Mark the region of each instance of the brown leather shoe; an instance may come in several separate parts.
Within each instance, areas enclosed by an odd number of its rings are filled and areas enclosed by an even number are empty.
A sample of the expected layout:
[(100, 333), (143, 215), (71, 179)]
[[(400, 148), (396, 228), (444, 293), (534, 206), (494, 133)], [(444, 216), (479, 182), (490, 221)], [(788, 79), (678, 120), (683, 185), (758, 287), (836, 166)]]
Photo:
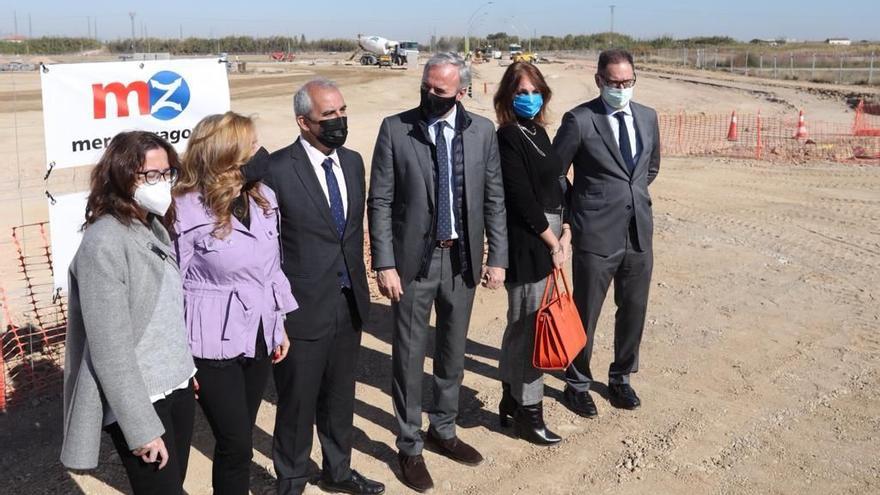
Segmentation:
[(429, 429), (425, 441), (425, 445), (432, 450), (465, 465), (472, 466), (477, 466), (483, 462), (483, 457), (476, 449), (462, 441), (457, 436), (450, 439), (441, 439), (435, 435), (431, 429)]
[(408, 487), (418, 492), (423, 493), (432, 489), (434, 485), (431, 476), (426, 467), (424, 459), (422, 455), (408, 456), (399, 452), (398, 457), (399, 464), (402, 474), (402, 482)]

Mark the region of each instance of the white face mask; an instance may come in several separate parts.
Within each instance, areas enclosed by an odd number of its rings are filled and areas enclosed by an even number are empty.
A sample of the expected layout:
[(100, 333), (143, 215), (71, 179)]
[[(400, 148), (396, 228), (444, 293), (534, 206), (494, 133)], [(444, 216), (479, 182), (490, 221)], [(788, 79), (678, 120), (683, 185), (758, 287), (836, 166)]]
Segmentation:
[(164, 216), (170, 206), (172, 201), (171, 188), (171, 182), (166, 180), (162, 180), (152, 185), (144, 183), (137, 186), (133, 196), (135, 201), (144, 209), (159, 216)]
[(606, 86), (602, 86), (601, 95), (604, 101), (610, 106), (615, 109), (622, 109), (629, 103), (633, 95), (633, 88), (617, 88)]

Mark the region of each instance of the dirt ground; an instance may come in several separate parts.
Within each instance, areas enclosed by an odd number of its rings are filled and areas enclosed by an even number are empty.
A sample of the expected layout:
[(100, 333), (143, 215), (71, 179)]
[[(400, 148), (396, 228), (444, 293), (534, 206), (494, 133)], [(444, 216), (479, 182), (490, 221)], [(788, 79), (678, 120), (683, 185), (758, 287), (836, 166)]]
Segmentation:
[[(676, 493), (841, 493), (880, 493), (880, 202), (880, 166), (820, 163), (792, 165), (710, 158), (664, 158), (658, 180), (651, 186), (655, 212), (655, 269), (639, 373), (632, 379), (644, 405), (634, 413), (611, 408), (603, 385), (595, 387), (600, 416), (593, 421), (577, 417), (560, 403), (563, 382), (556, 376), (547, 376), (544, 405), (548, 424), (566, 439), (556, 447), (544, 448), (524, 443), (498, 424), (498, 350), (506, 319), (506, 293), (479, 289), (471, 323), (459, 421), (460, 437), (479, 447), (488, 461), (476, 468), (464, 467), (428, 451), (425, 458), (437, 485), (434, 493), (497, 494)], [(230, 76), (233, 110), (256, 115), (262, 144), (273, 151), (294, 139), (291, 96), (298, 84), (318, 75), (338, 80), (349, 106), (350, 146), (369, 161), (380, 118), (417, 105), (419, 73), (344, 65), (337, 59), (292, 64), (248, 63), (255, 73)], [(67, 473), (57, 462), (61, 434), (60, 400), (48, 400), (0, 416), (0, 493), (112, 494), (129, 492), (119, 459), (105, 440), (98, 471)], [(668, 71), (642, 71), (635, 98), (662, 111), (745, 112), (760, 109), (766, 115), (788, 115), (804, 106), (816, 119), (847, 122), (853, 117), (843, 98), (790, 84), (771, 86), (757, 80)], [(0, 151), (6, 159), (0, 166), (0, 233), (13, 225), (46, 219), (39, 85), (37, 74), (0, 75)], [(410, 493), (398, 480), (390, 390), (390, 313), (386, 300), (376, 299), (359, 358), (353, 466), (366, 476), (385, 482), (389, 494)], [(591, 61), (580, 59), (540, 66), (553, 90), (551, 136), (565, 110), (596, 95)], [(269, 389), (259, 415), (252, 472), (253, 493), (273, 493), (271, 436), (275, 413), (274, 392)], [(204, 419), (198, 414), (186, 489), (192, 495), (209, 494), (213, 439)], [(466, 108), (491, 117), (491, 94), (504, 69), (493, 63), (475, 67), (474, 98), (465, 101)], [(612, 356), (614, 299), (609, 295), (596, 334), (595, 371), (600, 380)], [(57, 193), (82, 189), (88, 170), (76, 169), (53, 175), (49, 185)], [(4, 282), (14, 273), (5, 233), (0, 254)], [(320, 466), (320, 450), (316, 444), (312, 457)]]

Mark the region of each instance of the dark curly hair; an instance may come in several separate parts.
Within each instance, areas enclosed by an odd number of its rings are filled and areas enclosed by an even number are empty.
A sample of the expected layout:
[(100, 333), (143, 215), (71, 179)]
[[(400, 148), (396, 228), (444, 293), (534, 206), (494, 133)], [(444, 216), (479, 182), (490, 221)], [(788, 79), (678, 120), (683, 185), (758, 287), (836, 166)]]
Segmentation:
[[(167, 154), (170, 167), (179, 168), (179, 160), (177, 152), (168, 142), (154, 133), (143, 131), (131, 131), (117, 134), (110, 142), (101, 158), (90, 174), (90, 191), (86, 207), (84, 229), (104, 215), (111, 215), (124, 225), (130, 225), (134, 219), (148, 226), (146, 213), (135, 201), (133, 196), (138, 177), (137, 173), (145, 162), (147, 152), (154, 149), (163, 149)], [(173, 203), (162, 219), (162, 223), (168, 228), (174, 223), (175, 213)]]

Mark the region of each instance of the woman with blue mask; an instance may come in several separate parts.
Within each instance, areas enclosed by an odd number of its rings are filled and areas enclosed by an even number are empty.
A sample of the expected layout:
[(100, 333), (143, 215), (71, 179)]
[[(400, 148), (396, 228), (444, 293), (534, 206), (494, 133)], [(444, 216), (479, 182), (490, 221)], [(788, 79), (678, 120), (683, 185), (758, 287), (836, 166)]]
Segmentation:
[(552, 93), (539, 70), (529, 63), (517, 62), (508, 67), (494, 97), (494, 105), (499, 126), (497, 133), (507, 209), (509, 264), (505, 285), (508, 293), (508, 320), (501, 346), (500, 370), (503, 392), (499, 410), (502, 425), (509, 425), (512, 418), (517, 436), (538, 445), (553, 445), (562, 439), (547, 428), (543, 418), (543, 373), (532, 366), (535, 320), (549, 275), (554, 268), (561, 268), (570, 254), (570, 231), (563, 219), (562, 161), (554, 151), (545, 128), (547, 108)]

